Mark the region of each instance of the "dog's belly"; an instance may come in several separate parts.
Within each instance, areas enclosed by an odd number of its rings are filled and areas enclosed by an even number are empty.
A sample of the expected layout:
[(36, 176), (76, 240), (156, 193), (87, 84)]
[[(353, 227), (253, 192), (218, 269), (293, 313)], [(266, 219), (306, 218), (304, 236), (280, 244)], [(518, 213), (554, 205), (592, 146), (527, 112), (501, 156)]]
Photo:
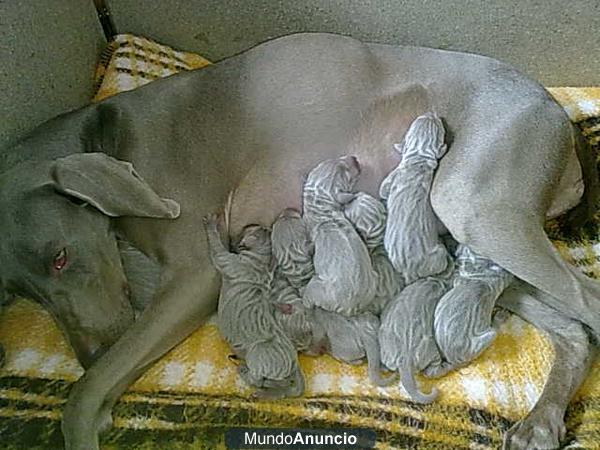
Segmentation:
[[(254, 168), (238, 187), (234, 195), (231, 222), (231, 231), (233, 235), (237, 235), (243, 226), (250, 223), (257, 223), (269, 226), (274, 222), (277, 216), (284, 208), (290, 207), (302, 211), (302, 192), (304, 177), (313, 167), (323, 160), (347, 154), (347, 146), (341, 146), (337, 148), (321, 148), (320, 151), (308, 152), (281, 153), (272, 157), (262, 165)], [(370, 154), (366, 151), (352, 153), (357, 156), (361, 165), (361, 177), (356, 189), (368, 193), (378, 198), (379, 185), (388, 172), (392, 170), (398, 163), (391, 149), (384, 146), (377, 146), (375, 151)]]

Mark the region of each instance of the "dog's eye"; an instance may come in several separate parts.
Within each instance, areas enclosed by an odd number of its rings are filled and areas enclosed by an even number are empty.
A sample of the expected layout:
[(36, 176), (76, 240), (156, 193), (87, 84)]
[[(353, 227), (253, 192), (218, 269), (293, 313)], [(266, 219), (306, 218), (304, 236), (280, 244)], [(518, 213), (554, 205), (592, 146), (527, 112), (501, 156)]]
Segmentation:
[(54, 270), (59, 271), (61, 271), (66, 265), (68, 260), (67, 255), (66, 249), (64, 248), (63, 248), (56, 254), (53, 260), (53, 266)]

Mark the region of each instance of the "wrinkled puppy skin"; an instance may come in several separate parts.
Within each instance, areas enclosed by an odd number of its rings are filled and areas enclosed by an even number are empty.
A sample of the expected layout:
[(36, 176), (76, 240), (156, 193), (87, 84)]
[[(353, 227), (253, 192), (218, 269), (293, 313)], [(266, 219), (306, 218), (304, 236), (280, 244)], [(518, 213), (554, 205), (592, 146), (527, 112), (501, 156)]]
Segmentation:
[(344, 213), (356, 229), (366, 244), (370, 254), (373, 267), (378, 276), (376, 293), (370, 308), (370, 311), (379, 316), (389, 301), (397, 296), (404, 287), (403, 277), (393, 267), (383, 245), (387, 214), (384, 204), (379, 200), (364, 192), (358, 192), (355, 198), (345, 206)]
[[(493, 312), (496, 301), (502, 293), (512, 282), (514, 277), (509, 273), (491, 261), (477, 254), (465, 245), (459, 244), (456, 254), (457, 273), (453, 281), (453, 288), (443, 296), (436, 308), (434, 323), (435, 338), (448, 366), (443, 372), (466, 364), (481, 354), (495, 339), (497, 332), (492, 321)], [(436, 369), (432, 368), (424, 372), (428, 376), (437, 376)]]
[(287, 208), (281, 212), (272, 227), (272, 232), (271, 236), (273, 256), (282, 275), (286, 277), (290, 284), (302, 295), (305, 287), (313, 276), (314, 272), (313, 259), (314, 247), (310, 239), (306, 225), (299, 211), (291, 208)]
[(313, 316), (314, 310), (304, 307), (302, 303), (302, 299), (295, 288), (290, 284), (287, 277), (285, 277), (278, 266), (275, 272), (272, 285), (270, 300), (274, 307), (274, 315), (275, 319), (291, 341), (297, 351), (311, 353), (313, 341), (313, 329), (314, 321)]
[(360, 173), (360, 169), (357, 159), (351, 155), (339, 158), (323, 161), (308, 174), (303, 190), (303, 217), (307, 225), (311, 240), (314, 244), (314, 255), (313, 259), (315, 274), (308, 284), (303, 294), (304, 304), (308, 307), (319, 307), (329, 311), (351, 316), (367, 311), (375, 296), (377, 285), (377, 275), (372, 266), (371, 259), (366, 246), (353, 226), (343, 213), (343, 206), (355, 197), (353, 190)]
[(380, 187), (380, 197), (387, 202), (388, 216), (384, 239), (384, 245), (393, 267), (405, 277), (406, 284), (427, 276), (439, 274), (446, 269), (449, 257), (438, 236), (439, 224), (431, 206), (430, 192), (435, 170), (439, 160), (446, 152), (444, 141), (445, 131), (441, 120), (434, 113), (427, 113), (414, 120), (406, 134), (402, 145), (396, 144), (395, 149), (401, 153), (402, 159), (398, 166), (385, 178)]
[[(361, 364), (366, 357), (368, 365), (368, 374), (371, 381), (378, 386), (386, 386), (395, 381), (395, 376), (383, 377), (381, 373), (380, 349), (377, 337), (379, 326), (379, 320), (374, 314), (366, 313), (351, 317), (347, 317), (339, 314), (316, 308), (314, 313), (315, 325), (324, 331), (326, 340), (326, 352), (339, 361), (352, 364)], [(314, 336), (322, 342), (321, 337), (315, 331)]]
[(205, 219), (205, 223), (212, 262), (222, 277), (222, 282), (218, 306), (218, 326), (222, 335), (234, 351), (237, 356), (246, 361), (240, 367), (239, 372), (243, 379), (251, 385), (260, 388), (255, 394), (256, 397), (271, 397), (270, 388), (274, 389), (273, 396), (300, 395), (304, 385), (298, 382), (299, 372), (296, 349), (275, 319), (272, 305), (269, 300), (271, 292), (271, 241), (268, 229), (258, 226), (246, 226), (237, 247), (237, 253), (229, 252), (222, 243), (219, 235), (216, 216), (210, 216)]
[(343, 211), (345, 215), (355, 228), (363, 240), (370, 251), (383, 244), (386, 222), (387, 213), (384, 204), (379, 200), (364, 192), (357, 192), (354, 198), (344, 206)]
[(428, 395), (420, 392), (414, 377), (415, 373), (434, 368), (439, 371), (439, 367), (443, 364), (442, 357), (435, 341), (433, 333), (433, 325), (435, 309), (438, 301), (448, 290), (450, 286), (447, 278), (435, 277), (430, 277), (416, 281), (409, 285), (394, 299), (385, 308), (381, 316), (381, 323), (379, 331), (379, 339), (382, 363), (389, 369), (400, 373), (402, 385), (413, 401), (420, 403), (430, 403), (434, 401), (438, 393), (435, 388)]

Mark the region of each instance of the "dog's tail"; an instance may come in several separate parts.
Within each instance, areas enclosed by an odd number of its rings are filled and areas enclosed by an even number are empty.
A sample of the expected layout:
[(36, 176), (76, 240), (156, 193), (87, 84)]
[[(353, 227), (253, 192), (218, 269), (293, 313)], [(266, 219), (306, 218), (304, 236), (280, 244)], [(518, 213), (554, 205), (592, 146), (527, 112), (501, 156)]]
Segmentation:
[(404, 388), (414, 402), (424, 404), (428, 404), (433, 402), (437, 398), (438, 390), (433, 388), (429, 394), (426, 394), (420, 391), (414, 376), (414, 365), (411, 360), (410, 363), (403, 367), (401, 373), (401, 382)]

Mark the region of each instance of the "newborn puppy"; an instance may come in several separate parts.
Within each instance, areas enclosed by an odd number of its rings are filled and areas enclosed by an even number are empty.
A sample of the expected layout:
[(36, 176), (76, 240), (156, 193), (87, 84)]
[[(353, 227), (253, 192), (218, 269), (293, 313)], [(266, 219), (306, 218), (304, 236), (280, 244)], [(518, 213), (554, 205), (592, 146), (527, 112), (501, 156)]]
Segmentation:
[(388, 302), (399, 294), (404, 287), (403, 277), (393, 267), (385, 250), (383, 243), (386, 221), (386, 211), (383, 203), (367, 193), (358, 192), (355, 198), (345, 206), (344, 213), (356, 229), (366, 244), (370, 254), (373, 267), (378, 276), (376, 293), (370, 308), (370, 311), (379, 316)]
[(303, 191), (303, 217), (307, 225), (310, 237), (314, 245), (314, 255), (313, 259), (315, 274), (308, 284), (303, 294), (303, 301), (307, 307), (319, 307), (329, 311), (351, 316), (367, 310), (372, 302), (377, 288), (377, 275), (373, 269), (368, 250), (355, 229), (343, 213), (342, 207), (356, 196), (352, 192), (361, 171), (357, 159), (351, 155), (339, 158), (323, 161), (308, 174)]
[(384, 238), (384, 245), (393, 267), (403, 275), (407, 284), (424, 277), (440, 273), (446, 269), (449, 259), (446, 249), (440, 242), (438, 235), (438, 220), (432, 209), (430, 201), (430, 191), (438, 159), (442, 157), (446, 151), (444, 140), (445, 131), (441, 121), (434, 113), (427, 113), (414, 120), (406, 134), (402, 145), (396, 144), (395, 149), (402, 154), (402, 159), (398, 166), (385, 178), (380, 187), (380, 197), (387, 201), (388, 218)]
[(302, 300), (297, 291), (289, 282), (287, 277), (285, 277), (278, 266), (275, 272), (271, 292), (270, 301), (275, 306), (274, 315), (275, 319), (293, 344), (297, 351), (305, 352), (311, 354), (320, 354), (319, 345), (313, 338), (314, 319), (313, 318), (313, 310), (303, 306)]
[[(442, 372), (446, 373), (449, 369), (466, 364), (475, 358), (492, 343), (497, 333), (495, 327), (496, 323), (492, 324), (493, 309), (497, 299), (513, 280), (513, 276), (491, 261), (475, 253), (467, 246), (459, 244), (456, 253), (456, 263), (458, 267), (458, 272), (453, 281), (453, 288), (442, 297), (435, 310), (434, 328), (436, 341), (446, 361)], [(425, 373), (429, 376), (438, 376), (436, 370), (432, 368)]]
[(273, 255), (281, 273), (298, 292), (302, 294), (306, 285), (314, 275), (313, 256), (314, 248), (310, 239), (306, 225), (299, 212), (292, 208), (286, 208), (279, 216), (272, 226), (272, 233), (271, 235)]
[(431, 403), (437, 396), (437, 390), (433, 389), (431, 393), (425, 394), (419, 391), (414, 376), (415, 372), (429, 369), (441, 372), (439, 368), (442, 364), (442, 357), (435, 341), (433, 333), (433, 323), (436, 304), (449, 288), (448, 278), (434, 277), (428, 277), (417, 281), (409, 285), (394, 299), (385, 308), (381, 316), (381, 325), (379, 329), (379, 340), (381, 351), (381, 361), (389, 369), (400, 373), (402, 385), (413, 401), (420, 403)]
[[(347, 317), (318, 308), (316, 308), (313, 315), (315, 324), (319, 331), (313, 332), (313, 336), (317, 343), (313, 347), (326, 343), (325, 351), (339, 361), (352, 364), (360, 364), (367, 358), (369, 379), (377, 386), (388, 386), (396, 377), (389, 377), (385, 378), (381, 376), (381, 361), (379, 344), (377, 338), (379, 327), (379, 319), (371, 313), (366, 313), (351, 317)], [(319, 334), (324, 332), (324, 336)]]
[(227, 250), (220, 239), (216, 215), (205, 218), (205, 224), (212, 262), (223, 278), (218, 306), (218, 325), (220, 332), (239, 358), (246, 360), (240, 367), (240, 374), (245, 381), (259, 388), (255, 395), (261, 397), (299, 396), (303, 390), (303, 382), (297, 381), (301, 374), (298, 367), (297, 352), (287, 336), (279, 326), (273, 315), (273, 308), (269, 301), (271, 282), (271, 241), (268, 229), (255, 225), (245, 226), (235, 254)]
[(384, 205), (381, 201), (364, 192), (357, 192), (352, 200), (345, 205), (343, 210), (345, 215), (354, 226), (370, 251), (383, 244), (386, 222), (387, 213)]
[[(280, 340), (275, 338), (248, 347), (244, 363), (240, 364), (238, 372), (243, 380), (248, 384), (259, 388), (252, 397), (267, 399), (278, 399), (286, 397), (294, 397), (302, 395), (305, 386), (304, 378), (297, 361), (295, 350), (289, 340)], [(294, 357), (290, 358), (293, 353)]]

